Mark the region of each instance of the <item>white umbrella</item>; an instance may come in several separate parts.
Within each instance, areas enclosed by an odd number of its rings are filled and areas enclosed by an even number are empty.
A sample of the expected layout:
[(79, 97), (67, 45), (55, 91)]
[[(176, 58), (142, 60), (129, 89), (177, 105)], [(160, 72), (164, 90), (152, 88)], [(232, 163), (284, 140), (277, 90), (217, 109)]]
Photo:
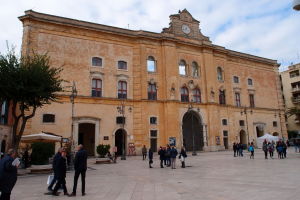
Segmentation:
[(22, 136), (21, 141), (22, 142), (26, 143), (39, 142), (61, 142), (62, 137), (61, 136), (57, 136), (49, 134), (42, 132), (41, 133), (26, 135)]

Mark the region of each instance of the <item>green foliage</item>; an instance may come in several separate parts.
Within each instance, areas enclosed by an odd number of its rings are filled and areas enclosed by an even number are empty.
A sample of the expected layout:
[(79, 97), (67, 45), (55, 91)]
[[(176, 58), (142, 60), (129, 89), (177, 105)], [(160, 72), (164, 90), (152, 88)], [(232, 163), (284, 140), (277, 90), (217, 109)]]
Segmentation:
[(54, 143), (49, 143), (37, 142), (32, 144), (32, 150), (31, 159), (31, 163), (37, 165), (48, 164), (49, 158), (54, 155), (55, 150), (55, 146)]
[(12, 137), (13, 147), (18, 148), (20, 140), (25, 128), (28, 119), (32, 118), (35, 114), (37, 108), (41, 107), (45, 104), (49, 104), (54, 101), (58, 100), (57, 93), (63, 91), (63, 89), (61, 85), (63, 81), (59, 76), (62, 70), (60, 67), (56, 68), (50, 65), (50, 59), (47, 54), (41, 55), (33, 53), (29, 55), (19, 58), (16, 54), (13, 48), (12, 48), (4, 55), (0, 53), (0, 101), (5, 100), (12, 103), (12, 114), (14, 121)]
[(97, 147), (97, 152), (100, 156), (101, 157), (105, 157), (105, 155), (109, 152), (110, 146), (110, 145), (99, 144)]

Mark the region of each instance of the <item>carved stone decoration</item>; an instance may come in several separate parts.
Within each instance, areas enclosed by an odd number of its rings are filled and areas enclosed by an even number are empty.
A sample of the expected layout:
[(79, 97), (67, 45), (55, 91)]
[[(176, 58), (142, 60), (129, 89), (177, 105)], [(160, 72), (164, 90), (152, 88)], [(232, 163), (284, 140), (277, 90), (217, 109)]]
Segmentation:
[(149, 82), (150, 84), (154, 84), (155, 82), (155, 81), (152, 77)]
[(175, 85), (173, 82), (170, 90), (170, 97), (173, 101), (175, 97), (175, 92), (176, 88), (175, 90)]
[(192, 80), (191, 79), (188, 83), (188, 85), (191, 90), (195, 88), (194, 81)]
[(210, 91), (210, 96), (211, 102), (215, 102), (215, 93), (212, 87)]

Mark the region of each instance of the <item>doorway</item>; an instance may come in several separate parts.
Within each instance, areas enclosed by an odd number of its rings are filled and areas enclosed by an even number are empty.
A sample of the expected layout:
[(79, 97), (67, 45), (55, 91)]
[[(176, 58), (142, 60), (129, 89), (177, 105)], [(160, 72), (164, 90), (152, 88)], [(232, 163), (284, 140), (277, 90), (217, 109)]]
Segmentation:
[(125, 130), (123, 129), (118, 129), (115, 134), (115, 145), (117, 148), (117, 155), (121, 156), (123, 152), (123, 150), (126, 156), (126, 142), (127, 134)]
[(78, 144), (82, 144), (86, 150), (89, 156), (94, 156), (95, 154), (95, 124), (89, 123), (81, 123), (80, 125), (79, 123), (78, 138)]
[(240, 143), (246, 145), (247, 145), (247, 139), (246, 132), (243, 130), (241, 130), (240, 133)]
[(198, 113), (194, 111), (191, 110), (184, 114), (182, 125), (183, 139), (183, 146), (184, 144), (186, 150), (189, 151), (194, 151), (192, 150), (198, 151), (202, 151), (203, 149), (204, 144), (203, 137), (203, 128), (202, 121)]

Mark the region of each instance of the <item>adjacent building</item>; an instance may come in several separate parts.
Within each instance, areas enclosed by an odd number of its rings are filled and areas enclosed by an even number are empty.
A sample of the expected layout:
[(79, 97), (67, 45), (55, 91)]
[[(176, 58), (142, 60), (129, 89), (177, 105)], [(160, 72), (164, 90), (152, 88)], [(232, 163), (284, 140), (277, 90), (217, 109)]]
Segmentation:
[(13, 123), (11, 108), (10, 103), (6, 101), (2, 101), (4, 102), (0, 102), (0, 156), (4, 154), (7, 150), (11, 144), (12, 125)]
[[(99, 144), (109, 144), (117, 147), (120, 155), (123, 149), (130, 155), (134, 150), (139, 153), (143, 144), (156, 151), (159, 146), (165, 146), (170, 143), (179, 147), (183, 145), (190, 151), (213, 151), (231, 148), (233, 142), (240, 142), (244, 144), (255, 142), (257, 137), (261, 136), (266, 132), (286, 138), (287, 134), (284, 116), (284, 110), (277, 61), (230, 50), (212, 43), (209, 38), (201, 33), (198, 21), (186, 10), (170, 16), (170, 26), (157, 33), (141, 30), (137, 31), (45, 14), (30, 10), (18, 19), (22, 21), (24, 30), (23, 34), (22, 53), (26, 55), (33, 51), (50, 55), (52, 67), (64, 67), (61, 77), (70, 82), (65, 84), (71, 90), (60, 94), (60, 103), (53, 103), (38, 110), (35, 117), (30, 120), (25, 131), (26, 135), (42, 131), (54, 133), (73, 140), (76, 144), (81, 143), (87, 147), (91, 156), (95, 153), (95, 147)], [(77, 87), (73, 106), (70, 100), (72, 83)]]
[[(298, 107), (300, 104), (300, 63), (296, 64), (295, 64), (288, 67), (288, 70), (284, 71), (280, 73), (282, 82), (282, 88), (284, 99), (286, 109), (294, 107)], [(287, 118), (287, 129), (290, 131), (295, 131), (300, 133), (300, 116), (295, 116), (295, 115)]]

